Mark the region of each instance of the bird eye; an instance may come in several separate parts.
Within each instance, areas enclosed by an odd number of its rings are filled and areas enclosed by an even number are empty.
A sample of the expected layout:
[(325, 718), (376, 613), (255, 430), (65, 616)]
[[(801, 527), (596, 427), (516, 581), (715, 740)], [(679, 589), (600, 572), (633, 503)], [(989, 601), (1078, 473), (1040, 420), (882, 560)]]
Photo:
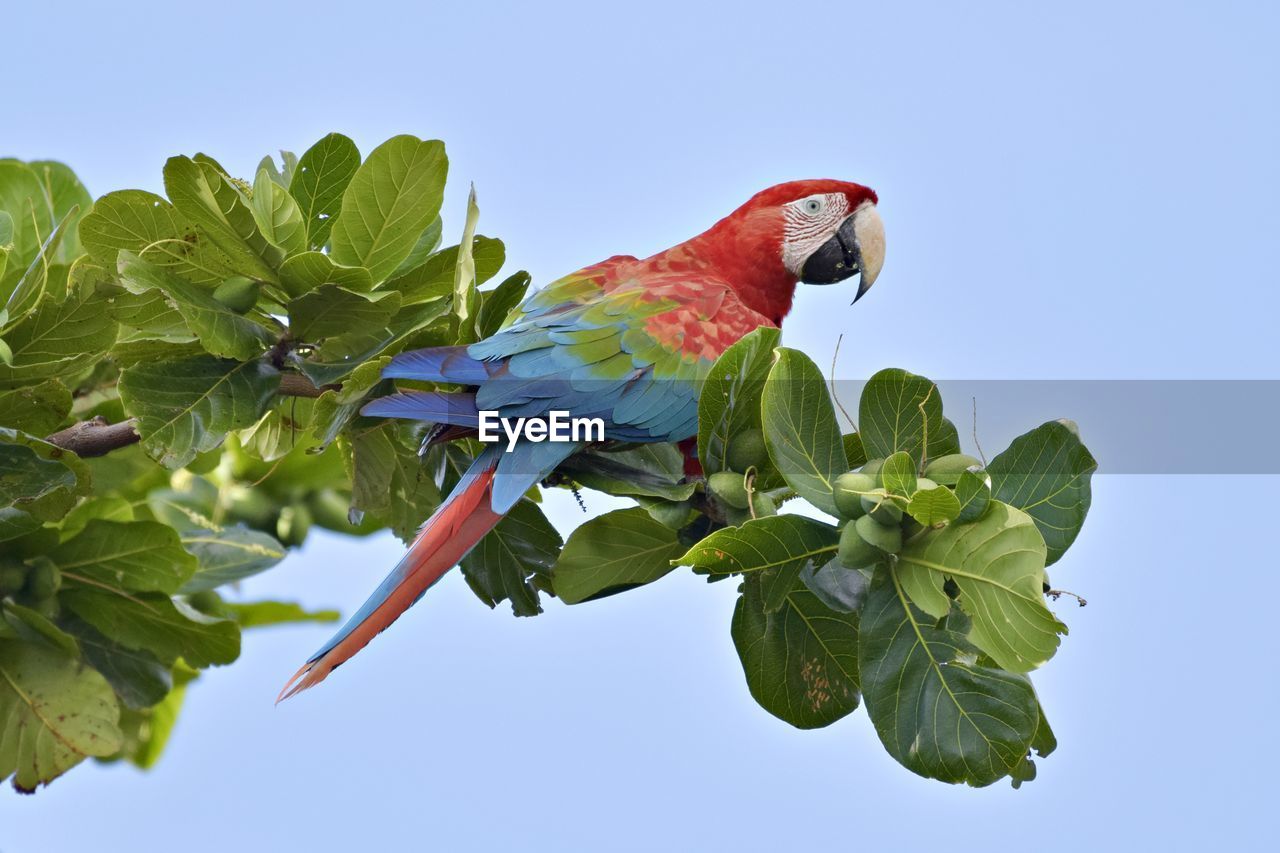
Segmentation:
[(817, 198), (810, 198), (803, 201), (801, 207), (804, 212), (811, 215), (820, 212), (823, 206), (821, 200)]

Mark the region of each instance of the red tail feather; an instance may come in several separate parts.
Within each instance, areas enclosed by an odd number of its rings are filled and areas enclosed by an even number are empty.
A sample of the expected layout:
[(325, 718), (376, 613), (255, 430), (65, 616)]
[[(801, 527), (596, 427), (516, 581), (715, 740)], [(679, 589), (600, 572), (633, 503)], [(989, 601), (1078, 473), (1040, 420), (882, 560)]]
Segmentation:
[(277, 698), (277, 703), (321, 682), (335, 669), (353, 656), (408, 609), (427, 589), (459, 562), (502, 517), (490, 509), (489, 492), (493, 477), (493, 468), (481, 472), (463, 492), (452, 495), (428, 520), (397, 568), (405, 570), (403, 578), (375, 609), (329, 649), (303, 666), (286, 684)]

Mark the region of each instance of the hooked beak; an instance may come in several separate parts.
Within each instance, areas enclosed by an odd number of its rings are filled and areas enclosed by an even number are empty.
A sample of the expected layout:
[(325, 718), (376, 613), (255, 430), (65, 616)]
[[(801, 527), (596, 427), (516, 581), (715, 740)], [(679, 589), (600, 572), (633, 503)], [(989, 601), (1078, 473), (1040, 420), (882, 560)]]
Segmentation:
[(885, 247), (883, 223), (874, 204), (866, 200), (853, 214), (846, 218), (837, 231), (829, 240), (817, 248), (803, 264), (800, 280), (809, 284), (833, 284), (847, 279), (858, 273), (862, 275), (854, 302), (861, 298), (873, 285), (883, 266)]

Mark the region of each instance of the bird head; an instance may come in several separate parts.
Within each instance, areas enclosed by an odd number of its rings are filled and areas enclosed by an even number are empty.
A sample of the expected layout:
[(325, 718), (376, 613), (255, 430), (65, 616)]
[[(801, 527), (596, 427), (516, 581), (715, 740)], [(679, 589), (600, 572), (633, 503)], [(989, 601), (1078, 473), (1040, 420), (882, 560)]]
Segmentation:
[(878, 199), (874, 191), (860, 184), (834, 180), (803, 180), (779, 184), (762, 191), (690, 243), (689, 249), (711, 261), (724, 272), (726, 278), (755, 309), (779, 323), (790, 308), (797, 282), (818, 285), (834, 284), (861, 275), (855, 302), (871, 288), (884, 264), (885, 242), (883, 224), (876, 207)]

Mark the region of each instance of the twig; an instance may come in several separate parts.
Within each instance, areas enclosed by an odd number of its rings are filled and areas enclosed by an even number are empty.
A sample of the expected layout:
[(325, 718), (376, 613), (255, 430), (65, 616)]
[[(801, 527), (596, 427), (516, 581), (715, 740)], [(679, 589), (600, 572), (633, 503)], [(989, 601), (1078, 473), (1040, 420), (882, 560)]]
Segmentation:
[(849, 414), (842, 404), (835, 390), (835, 373), (839, 350), (843, 337), (843, 332), (838, 337), (836, 345), (833, 353), (829, 378), (830, 393), (836, 405), (845, 417), (849, 424), (853, 429), (857, 430), (857, 423)]
[(987, 467), (987, 460), (981, 446), (978, 437), (977, 418), (976, 395), (972, 398), (973, 419), (972, 436), (976, 447), (982, 460), (984, 469)]
[(1047, 589), (1043, 594), (1056, 601), (1063, 595), (1069, 596), (1077, 600), (1078, 606), (1083, 607), (1087, 605), (1087, 600), (1076, 594), (1066, 590), (1052, 589)]
[(920, 402), (917, 407), (921, 414), (922, 422), (922, 433), (921, 456), (918, 472), (918, 476), (924, 476), (924, 472), (928, 461), (928, 418), (925, 409), (925, 405), (936, 388), (936, 385), (931, 385), (925, 397)]

